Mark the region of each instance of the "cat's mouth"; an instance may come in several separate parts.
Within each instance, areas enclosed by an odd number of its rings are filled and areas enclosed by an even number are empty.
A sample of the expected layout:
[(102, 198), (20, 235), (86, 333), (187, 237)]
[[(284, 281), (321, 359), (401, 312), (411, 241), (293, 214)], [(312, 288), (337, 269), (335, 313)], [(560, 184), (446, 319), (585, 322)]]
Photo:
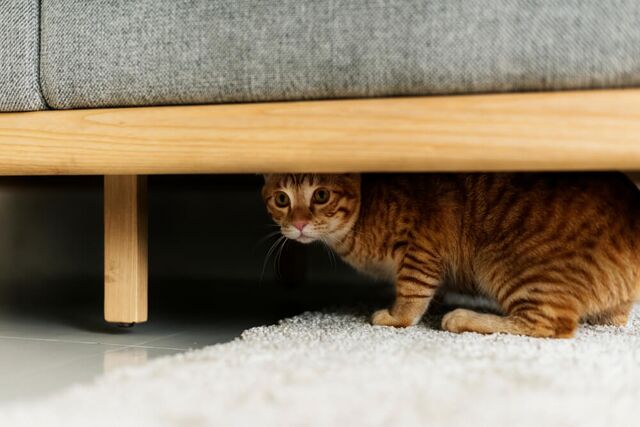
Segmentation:
[(297, 242), (305, 244), (315, 241), (315, 239), (311, 237), (302, 234), (297, 238), (295, 239)]
[(309, 235), (304, 232), (298, 230), (284, 229), (282, 231), (282, 235), (287, 238), (294, 241), (305, 244), (312, 243), (318, 239)]

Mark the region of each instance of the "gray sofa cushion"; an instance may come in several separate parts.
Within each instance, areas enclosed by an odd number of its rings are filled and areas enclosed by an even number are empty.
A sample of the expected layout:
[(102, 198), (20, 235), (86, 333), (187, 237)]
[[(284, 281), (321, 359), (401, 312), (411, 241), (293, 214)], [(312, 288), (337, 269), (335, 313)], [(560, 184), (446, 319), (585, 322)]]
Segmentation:
[(42, 85), (46, 100), (53, 108), (66, 108), (352, 97), (611, 87), (640, 85), (640, 1), (632, 0), (280, 0), (42, 0)]
[(45, 105), (40, 93), (38, 78), (39, 19), (39, 0), (0, 0), (0, 111), (23, 111), (43, 109)]

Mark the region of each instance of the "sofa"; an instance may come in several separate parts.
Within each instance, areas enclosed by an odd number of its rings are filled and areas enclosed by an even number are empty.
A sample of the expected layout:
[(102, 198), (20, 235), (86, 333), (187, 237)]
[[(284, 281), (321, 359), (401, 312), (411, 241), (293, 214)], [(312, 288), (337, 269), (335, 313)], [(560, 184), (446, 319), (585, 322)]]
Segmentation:
[(128, 325), (147, 320), (146, 174), (212, 173), (396, 171), (637, 169), (640, 165), (640, 90), (640, 12), (640, 2), (631, 0), (241, 0), (0, 0), (0, 175), (28, 175), (89, 174), (105, 176), (105, 316), (108, 321)]

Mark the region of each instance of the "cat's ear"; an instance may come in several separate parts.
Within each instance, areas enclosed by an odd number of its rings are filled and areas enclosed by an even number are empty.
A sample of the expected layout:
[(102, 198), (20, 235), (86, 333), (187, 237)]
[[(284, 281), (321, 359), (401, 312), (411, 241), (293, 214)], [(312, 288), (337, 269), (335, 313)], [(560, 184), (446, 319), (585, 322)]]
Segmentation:
[(262, 174), (263, 177), (265, 182), (267, 182), (272, 175), (273, 174)]

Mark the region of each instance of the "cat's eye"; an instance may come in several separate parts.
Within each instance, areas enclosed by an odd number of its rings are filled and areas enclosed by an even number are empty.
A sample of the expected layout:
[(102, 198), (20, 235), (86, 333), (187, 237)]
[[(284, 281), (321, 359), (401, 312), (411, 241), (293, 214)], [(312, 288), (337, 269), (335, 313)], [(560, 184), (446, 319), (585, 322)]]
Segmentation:
[(320, 188), (316, 190), (315, 191), (312, 198), (314, 203), (318, 204), (322, 204), (326, 203), (329, 199), (330, 194), (329, 190), (328, 190), (324, 188)]
[(274, 198), (276, 206), (283, 208), (283, 207), (287, 207), (290, 203), (289, 197), (285, 192), (279, 191), (275, 193)]

